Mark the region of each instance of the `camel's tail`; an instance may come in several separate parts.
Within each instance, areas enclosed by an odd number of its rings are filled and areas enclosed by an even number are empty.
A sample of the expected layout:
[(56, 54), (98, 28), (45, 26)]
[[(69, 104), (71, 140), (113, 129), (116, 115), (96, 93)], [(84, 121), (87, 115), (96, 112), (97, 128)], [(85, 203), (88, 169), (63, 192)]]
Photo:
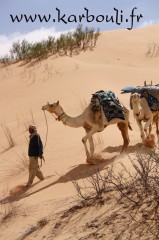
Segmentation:
[(130, 121), (128, 124), (128, 128), (132, 131), (133, 130), (130, 124)]

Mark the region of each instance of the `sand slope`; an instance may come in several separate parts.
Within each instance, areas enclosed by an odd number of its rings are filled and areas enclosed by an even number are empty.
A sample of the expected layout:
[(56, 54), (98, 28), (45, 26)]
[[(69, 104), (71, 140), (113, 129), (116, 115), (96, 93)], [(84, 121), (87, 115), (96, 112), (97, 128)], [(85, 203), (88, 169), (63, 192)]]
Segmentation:
[[(30, 64), (17, 63), (7, 67), (0, 67), (0, 86), (1, 92), (0, 97), (1, 107), (0, 122), (8, 126), (15, 142), (15, 146), (7, 150), (8, 146), (2, 127), (0, 127), (0, 155), (1, 167), (0, 184), (1, 200), (8, 194), (9, 190), (17, 185), (26, 183), (28, 175), (27, 171), (20, 174), (13, 174), (20, 155), (21, 157), (24, 152), (27, 156), (27, 142), (28, 134), (26, 127), (34, 119), (44, 143), (45, 142), (46, 132), (46, 125), (44, 116), (41, 108), (47, 101), (52, 102), (59, 100), (67, 114), (75, 116), (82, 112), (82, 107), (80, 103), (89, 102), (92, 93), (98, 90), (113, 90), (125, 105), (129, 106), (129, 94), (124, 95), (120, 95), (120, 90), (127, 85), (142, 85), (144, 81), (158, 83), (159, 69), (159, 30), (159, 24), (148, 28), (129, 31), (125, 30), (105, 32), (101, 34), (96, 47), (93, 51), (87, 51), (71, 58), (69, 57), (56, 57), (52, 56), (45, 60), (35, 64)], [(52, 220), (59, 216), (57, 213), (72, 206), (77, 199), (76, 192), (68, 177), (81, 181), (92, 174), (92, 167), (86, 164), (86, 159), (84, 149), (81, 140), (85, 133), (83, 129), (76, 129), (65, 127), (61, 122), (56, 122), (51, 115), (47, 113), (49, 132), (45, 150), (46, 163), (42, 167), (46, 180), (39, 183), (36, 178), (35, 184), (22, 198), (14, 202), (19, 205), (17, 214), (6, 223), (0, 226), (0, 239), (17, 239), (25, 233), (30, 225), (35, 225), (42, 217), (47, 217)], [(94, 139), (96, 139), (96, 152), (102, 152), (105, 159), (104, 164), (100, 166), (101, 170), (107, 165), (111, 164), (121, 148), (122, 140), (120, 133), (116, 126), (111, 126)], [(79, 239), (84, 236), (78, 230), (78, 226), (70, 233), (62, 229), (52, 238), (50, 234), (53, 228), (50, 224), (30, 238), (26, 236), (26, 239)], [(131, 113), (131, 123), (133, 130), (130, 134), (131, 143), (128, 152), (132, 152), (136, 151), (140, 140), (139, 131)], [(86, 218), (82, 221), (86, 222), (92, 214), (90, 212)], [(128, 157), (124, 156), (123, 161), (127, 161)], [(103, 239), (115, 239), (111, 238), (103, 237)], [(70, 221), (67, 226), (72, 226)], [(94, 239), (88, 237), (82, 239)]]

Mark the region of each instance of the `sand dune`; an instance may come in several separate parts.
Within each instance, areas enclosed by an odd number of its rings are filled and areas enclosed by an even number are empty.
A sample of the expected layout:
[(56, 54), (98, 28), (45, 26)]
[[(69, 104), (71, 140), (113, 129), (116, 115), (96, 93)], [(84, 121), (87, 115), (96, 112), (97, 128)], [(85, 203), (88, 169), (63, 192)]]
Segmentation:
[[(0, 94), (1, 107), (0, 122), (4, 124), (9, 128), (15, 143), (14, 147), (8, 149), (8, 144), (1, 126), (0, 131), (1, 138), (0, 143), (0, 158), (1, 164), (0, 185), (1, 199), (5, 198), (11, 189), (20, 184), (26, 183), (28, 175), (27, 171), (14, 174), (15, 167), (18, 159), (24, 152), (27, 157), (27, 142), (28, 134), (26, 126), (34, 120), (44, 143), (46, 135), (46, 125), (44, 116), (41, 107), (48, 101), (51, 103), (59, 100), (67, 114), (75, 116), (82, 112), (82, 107), (80, 103), (89, 102), (92, 93), (101, 89), (114, 91), (125, 105), (129, 107), (129, 94), (121, 95), (119, 90), (128, 85), (142, 85), (144, 81), (151, 82), (155, 84), (159, 83), (159, 32), (159, 25), (155, 25), (148, 28), (133, 30), (130, 31), (124, 30), (105, 32), (101, 34), (96, 47), (93, 51), (87, 51), (72, 57), (51, 57), (41, 62), (35, 64), (25, 65), (21, 62), (5, 67), (0, 67), (0, 82), (1, 96)], [(16, 239), (25, 234), (31, 225), (35, 225), (42, 218), (46, 217), (50, 220), (54, 221), (63, 210), (67, 210), (78, 198), (75, 190), (69, 178), (70, 176), (80, 182), (84, 179), (92, 174), (93, 166), (86, 165), (86, 158), (84, 149), (81, 140), (85, 133), (82, 128), (77, 129), (66, 127), (60, 122), (56, 122), (54, 118), (48, 113), (46, 113), (48, 121), (49, 132), (45, 150), (46, 163), (42, 167), (46, 180), (40, 183), (36, 178), (34, 186), (20, 198), (16, 199), (15, 203), (19, 205), (17, 214), (6, 224), (0, 225), (0, 239)], [(116, 126), (110, 126), (99, 135), (95, 136), (96, 142), (96, 153), (101, 152), (105, 160), (100, 166), (101, 171), (106, 166), (111, 164), (119, 154), (122, 143), (122, 137)], [(26, 239), (97, 239), (99, 238), (85, 237), (92, 231), (81, 234), (82, 225), (94, 214), (90, 210), (89, 214), (83, 213), (85, 216), (81, 222), (80, 220), (78, 232), (78, 223), (74, 228), (74, 232), (71, 228), (71, 222), (68, 222), (68, 228), (70, 232), (66, 231), (67, 227), (61, 229), (56, 228), (56, 234), (51, 236), (51, 232), (53, 228), (50, 224), (34, 235), (26, 236)], [(141, 140), (138, 128), (131, 113), (130, 119), (133, 130), (130, 134), (130, 147), (127, 154), (137, 151), (140, 147)], [(128, 156), (126, 155), (121, 158), (124, 163), (128, 162)], [(101, 239), (116, 239), (112, 237), (101, 236)], [(96, 217), (98, 216), (97, 209), (94, 213)], [(108, 207), (106, 207), (100, 211), (106, 211)]]

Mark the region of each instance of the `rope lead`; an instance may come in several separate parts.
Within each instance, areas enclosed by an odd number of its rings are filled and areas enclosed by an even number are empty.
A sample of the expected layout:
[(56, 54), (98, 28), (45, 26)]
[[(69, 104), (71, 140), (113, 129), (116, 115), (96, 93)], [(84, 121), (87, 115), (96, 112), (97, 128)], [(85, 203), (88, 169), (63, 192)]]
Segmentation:
[(44, 148), (45, 149), (47, 141), (48, 133), (48, 124), (45, 111), (43, 110), (46, 124), (46, 128), (47, 128), (45, 141)]
[[(45, 110), (43, 110), (46, 124), (46, 128), (47, 128), (45, 141), (44, 148), (45, 149), (47, 141), (48, 133), (48, 124), (46, 116)], [(52, 112), (51, 114), (55, 119), (56, 121), (57, 119), (53, 114)]]

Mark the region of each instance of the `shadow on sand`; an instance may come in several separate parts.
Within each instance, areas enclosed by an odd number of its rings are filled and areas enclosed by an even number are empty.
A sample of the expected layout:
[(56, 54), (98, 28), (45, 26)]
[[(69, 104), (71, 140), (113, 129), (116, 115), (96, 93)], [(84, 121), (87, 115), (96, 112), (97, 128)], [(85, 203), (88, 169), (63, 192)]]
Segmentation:
[[(147, 153), (151, 151), (151, 148), (150, 150), (147, 146), (146, 148), (142, 143), (138, 143), (134, 145), (132, 145), (134, 146), (130, 145), (127, 150), (124, 154), (136, 153), (140, 153), (143, 154)], [(122, 145), (118, 146), (114, 146), (116, 147), (109, 146), (102, 151), (103, 153), (108, 152), (106, 153), (111, 153), (120, 152), (122, 148)]]
[[(107, 152), (108, 153), (116, 153), (113, 157), (108, 157), (103, 161), (99, 164), (95, 165), (84, 164), (80, 164), (76, 166), (73, 166), (73, 168), (65, 174), (61, 176), (55, 181), (35, 191), (30, 192), (29, 190), (39, 183), (39, 182), (36, 183), (32, 185), (33, 186), (29, 189), (25, 189), (25, 191), (21, 194), (17, 196), (10, 196), (6, 198), (1, 200), (0, 203), (5, 203), (9, 201), (17, 201), (23, 198), (25, 198), (44, 190), (49, 188), (57, 184), (70, 182), (72, 180), (78, 180), (87, 178), (91, 176), (95, 173), (97, 165), (99, 170), (100, 171), (104, 170), (104, 168), (113, 163), (117, 156), (123, 156), (121, 155), (120, 155), (116, 152), (119, 152), (123, 146), (111, 147), (110, 146), (106, 148), (101, 152), (103, 153)], [(136, 153), (140, 152), (141, 153), (146, 153), (145, 148), (141, 148), (142, 144), (139, 143), (133, 146), (129, 146), (127, 152), (126, 150), (126, 154), (133, 153), (137, 152)]]

